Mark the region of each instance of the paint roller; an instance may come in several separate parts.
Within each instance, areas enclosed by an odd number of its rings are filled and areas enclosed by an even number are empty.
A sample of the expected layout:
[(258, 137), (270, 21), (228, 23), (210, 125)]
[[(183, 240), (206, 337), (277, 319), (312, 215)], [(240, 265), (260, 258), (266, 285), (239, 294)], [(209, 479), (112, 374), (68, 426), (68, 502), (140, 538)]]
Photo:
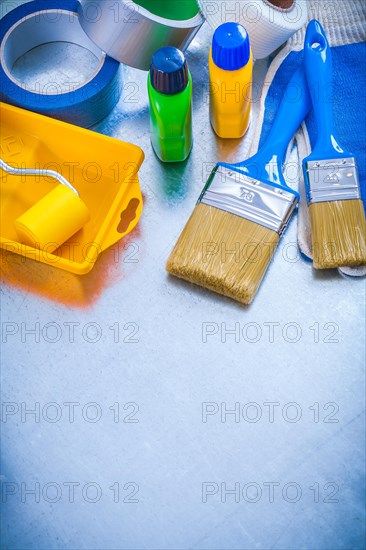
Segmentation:
[(47, 247), (47, 252), (51, 253), (64, 243), (82, 228), (90, 219), (90, 214), (87, 207), (80, 197), (78, 191), (60, 174), (52, 170), (13, 168), (0, 159), (0, 168), (7, 173), (18, 176), (34, 176), (51, 177), (62, 185), (57, 185), (52, 191), (48, 193), (23, 214), (15, 220), (14, 225), (21, 242), (32, 247), (43, 249)]

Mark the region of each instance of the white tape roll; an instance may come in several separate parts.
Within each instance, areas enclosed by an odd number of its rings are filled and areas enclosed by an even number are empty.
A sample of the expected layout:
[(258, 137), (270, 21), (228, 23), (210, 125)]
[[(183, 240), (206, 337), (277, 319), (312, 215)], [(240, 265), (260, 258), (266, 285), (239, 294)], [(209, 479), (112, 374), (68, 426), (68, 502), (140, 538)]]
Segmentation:
[(271, 54), (285, 42), (307, 22), (307, 5), (306, 0), (293, 0), (291, 7), (284, 9), (275, 6), (268, 0), (198, 0), (201, 8), (210, 26), (215, 29), (223, 23), (230, 21), (240, 22), (248, 31), (251, 42), (254, 59), (262, 59)]

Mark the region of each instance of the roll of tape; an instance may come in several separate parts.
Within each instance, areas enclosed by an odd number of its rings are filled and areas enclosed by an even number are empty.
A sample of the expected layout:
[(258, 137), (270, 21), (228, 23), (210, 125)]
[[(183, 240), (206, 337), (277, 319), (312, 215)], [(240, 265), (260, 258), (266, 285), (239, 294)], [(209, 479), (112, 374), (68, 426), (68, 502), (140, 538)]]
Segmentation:
[[(277, 49), (285, 42), (307, 22), (307, 7), (306, 0), (283, 0), (283, 2), (276, 0), (276, 6), (268, 0), (199, 0), (202, 11), (211, 27), (215, 29), (224, 22), (233, 21), (242, 23), (248, 31), (251, 42), (254, 59), (261, 59), (266, 57)], [(289, 7), (281, 8), (281, 4)]]
[[(205, 20), (201, 14), (196, 0), (171, 0), (170, 4), (165, 0), (142, 0), (135, 2), (128, 0), (81, 0), (81, 5), (79, 11), (79, 19), (82, 27), (89, 37), (104, 51), (117, 60), (132, 67), (145, 70), (149, 69), (152, 56), (160, 48), (164, 46), (174, 46), (182, 50), (186, 49)], [(160, 16), (157, 12), (177, 18), (171, 19)], [(154, 13), (148, 10), (155, 9)]]
[[(76, 0), (34, 0), (17, 7), (1, 20), (0, 41), (0, 100), (7, 103), (84, 127), (89, 127), (98, 122), (110, 112), (119, 100), (121, 89), (119, 75), (119, 63), (102, 52), (85, 34), (80, 25), (77, 12), (80, 3)], [(55, 91), (54, 86), (45, 86), (43, 90), (36, 91), (19, 82), (12, 73), (14, 63), (28, 51), (40, 45), (56, 41), (73, 43), (91, 51), (99, 61), (97, 69), (86, 81), (66, 91), (60, 89)]]

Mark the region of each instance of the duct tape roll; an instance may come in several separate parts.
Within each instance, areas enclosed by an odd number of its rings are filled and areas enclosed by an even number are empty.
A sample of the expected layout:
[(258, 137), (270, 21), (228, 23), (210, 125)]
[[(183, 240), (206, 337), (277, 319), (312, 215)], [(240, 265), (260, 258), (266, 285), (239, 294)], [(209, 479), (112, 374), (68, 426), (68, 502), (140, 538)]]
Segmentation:
[(160, 48), (164, 46), (175, 46), (184, 52), (204, 22), (196, 0), (141, 0), (134, 2), (130, 0), (81, 0), (81, 5), (79, 11), (79, 19), (82, 27), (87, 34), (101, 49), (120, 62), (139, 69), (148, 70), (153, 54)]
[[(35, 0), (21, 5), (10, 12), (1, 20), (0, 41), (0, 101), (84, 127), (89, 127), (98, 122), (110, 112), (119, 100), (121, 89), (119, 74), (119, 63), (102, 52), (85, 34), (80, 25), (77, 12), (79, 5), (77, 0)], [(68, 42), (85, 48), (93, 53), (99, 61), (97, 68), (86, 81), (75, 85), (70, 84), (66, 92), (61, 86), (51, 83), (35, 90), (19, 82), (12, 73), (15, 62), (22, 56), (33, 48), (51, 42)]]
[(242, 23), (249, 33), (254, 59), (260, 59), (265, 58), (276, 50), (282, 45), (296, 32), (307, 23), (307, 5), (306, 0), (264, 0), (199, 0), (202, 11), (211, 27), (215, 29), (220, 25), (228, 21), (234, 21)]

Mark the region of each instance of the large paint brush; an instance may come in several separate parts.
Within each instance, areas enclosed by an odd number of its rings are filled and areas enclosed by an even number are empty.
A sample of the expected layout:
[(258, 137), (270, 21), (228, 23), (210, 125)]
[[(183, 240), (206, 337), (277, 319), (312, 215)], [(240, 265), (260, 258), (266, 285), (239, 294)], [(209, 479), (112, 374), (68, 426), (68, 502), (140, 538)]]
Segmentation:
[(233, 165), (220, 163), (214, 168), (194, 210), (167, 262), (167, 270), (172, 274), (247, 304), (251, 302), (267, 269), (280, 238), (286, 227), (299, 200), (298, 194), (286, 185), (282, 170), (288, 145), (299, 126), (309, 111), (311, 102), (302, 65), (295, 73), (286, 90), (270, 132), (264, 144), (255, 156), (241, 163)]

